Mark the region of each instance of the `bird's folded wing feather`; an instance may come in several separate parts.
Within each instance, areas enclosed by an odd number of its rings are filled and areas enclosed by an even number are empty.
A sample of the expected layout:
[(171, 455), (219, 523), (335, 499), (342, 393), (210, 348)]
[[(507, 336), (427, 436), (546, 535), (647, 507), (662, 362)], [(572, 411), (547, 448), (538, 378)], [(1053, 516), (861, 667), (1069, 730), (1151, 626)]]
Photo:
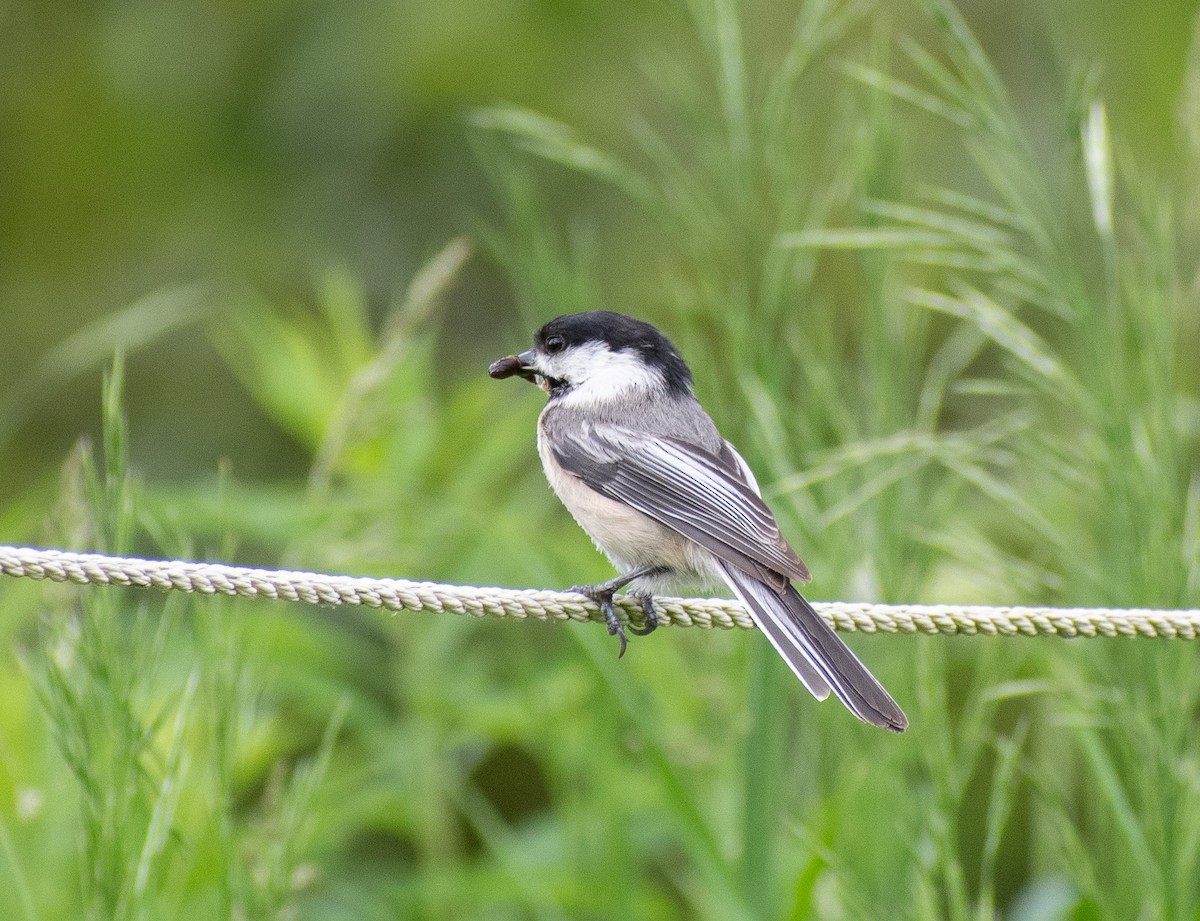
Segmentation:
[(562, 468), (602, 495), (627, 504), (692, 539), (719, 558), (779, 588), (789, 579), (809, 580), (808, 570), (781, 534), (773, 514), (744, 477), (744, 465), (730, 447), (731, 458), (723, 458), (689, 442), (662, 436), (648, 436), (611, 423), (587, 424), (578, 434), (564, 434), (557, 438), (552, 452)]

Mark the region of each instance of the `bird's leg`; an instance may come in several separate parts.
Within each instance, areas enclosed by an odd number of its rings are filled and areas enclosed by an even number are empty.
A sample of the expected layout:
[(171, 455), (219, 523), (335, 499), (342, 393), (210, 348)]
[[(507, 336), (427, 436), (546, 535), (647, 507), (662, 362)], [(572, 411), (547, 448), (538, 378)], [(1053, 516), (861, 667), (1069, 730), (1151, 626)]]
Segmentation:
[[(613, 603), (613, 597), (616, 592), (633, 581), (643, 577), (664, 574), (669, 570), (665, 567), (655, 566), (644, 566), (599, 584), (574, 586), (569, 591), (584, 595), (599, 605), (605, 618), (609, 634), (619, 636), (619, 658), (624, 655), (627, 645), (627, 640), (624, 627), (618, 620)], [(629, 627), (630, 631), (639, 636), (649, 634), (657, 627), (657, 618), (654, 612), (651, 595), (639, 595), (646, 618), (646, 625), (642, 628)]]

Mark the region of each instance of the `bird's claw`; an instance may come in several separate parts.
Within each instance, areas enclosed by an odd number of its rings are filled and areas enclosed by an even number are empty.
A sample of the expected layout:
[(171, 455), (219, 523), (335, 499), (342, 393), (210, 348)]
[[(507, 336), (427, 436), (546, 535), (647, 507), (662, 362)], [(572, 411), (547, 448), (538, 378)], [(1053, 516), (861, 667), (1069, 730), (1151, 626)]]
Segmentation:
[(640, 636), (646, 636), (653, 632), (658, 626), (658, 620), (651, 595), (646, 594), (635, 596), (639, 598), (642, 606), (644, 617), (644, 626), (639, 628), (632, 625), (629, 626), (629, 630), (635, 635)]
[[(618, 619), (613, 601), (615, 592), (606, 585), (584, 585), (572, 587), (569, 591), (583, 595), (597, 604), (603, 613), (609, 634), (619, 637), (619, 647), (618, 658), (624, 657), (628, 644), (625, 626)], [(630, 624), (627, 629), (636, 636), (644, 636), (654, 631), (658, 624), (651, 596), (639, 594), (645, 616), (645, 626), (639, 628)]]

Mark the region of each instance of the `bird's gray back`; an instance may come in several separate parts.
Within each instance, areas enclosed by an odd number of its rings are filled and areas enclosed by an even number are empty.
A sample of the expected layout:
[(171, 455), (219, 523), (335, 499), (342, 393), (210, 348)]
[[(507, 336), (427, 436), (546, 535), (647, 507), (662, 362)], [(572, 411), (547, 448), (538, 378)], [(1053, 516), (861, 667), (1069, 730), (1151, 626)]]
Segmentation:
[(700, 447), (715, 455), (722, 456), (725, 443), (709, 415), (693, 397), (689, 395), (685, 397), (656, 396), (652, 399), (631, 400), (620, 407), (608, 405), (582, 407), (549, 403), (543, 412), (542, 425), (548, 428), (574, 430), (586, 423), (603, 423), (633, 429), (649, 438), (658, 437), (670, 437)]

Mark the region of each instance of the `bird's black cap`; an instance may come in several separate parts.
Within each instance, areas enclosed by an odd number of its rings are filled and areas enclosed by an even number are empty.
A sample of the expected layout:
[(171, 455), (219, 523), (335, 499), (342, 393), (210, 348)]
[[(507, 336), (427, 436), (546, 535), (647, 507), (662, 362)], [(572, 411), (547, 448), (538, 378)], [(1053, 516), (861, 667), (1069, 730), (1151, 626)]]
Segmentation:
[(637, 351), (648, 365), (660, 370), (670, 392), (692, 392), (692, 375), (678, 350), (671, 341), (654, 326), (646, 322), (617, 312), (598, 310), (559, 316), (539, 329), (534, 337), (535, 344), (540, 350), (550, 336), (560, 336), (567, 346), (576, 346), (591, 342), (603, 342), (612, 351)]

